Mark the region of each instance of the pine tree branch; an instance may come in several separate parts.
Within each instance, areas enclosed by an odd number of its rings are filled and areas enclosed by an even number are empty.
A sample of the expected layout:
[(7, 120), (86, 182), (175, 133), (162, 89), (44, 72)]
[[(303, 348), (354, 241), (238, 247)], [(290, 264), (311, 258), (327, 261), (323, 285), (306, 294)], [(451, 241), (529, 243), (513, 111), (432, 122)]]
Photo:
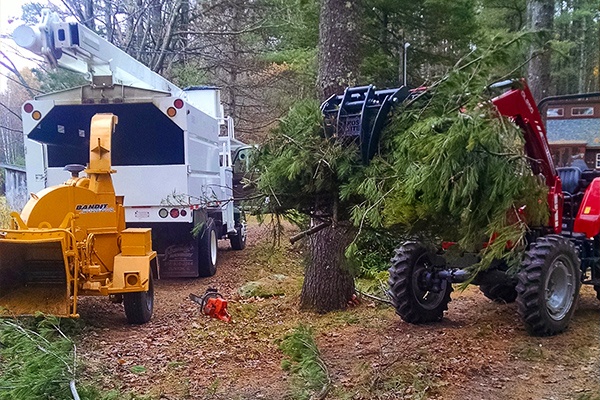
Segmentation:
[(290, 243), (293, 244), (305, 237), (309, 236), (322, 230), (331, 225), (331, 222), (323, 222), (307, 230), (293, 236), (289, 239)]

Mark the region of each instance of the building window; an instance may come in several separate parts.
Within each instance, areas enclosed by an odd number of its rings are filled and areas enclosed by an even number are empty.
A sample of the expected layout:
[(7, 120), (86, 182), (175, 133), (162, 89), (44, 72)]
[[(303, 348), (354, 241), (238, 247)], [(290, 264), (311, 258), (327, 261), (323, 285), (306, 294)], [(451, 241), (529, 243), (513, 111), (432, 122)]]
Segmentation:
[(571, 110), (571, 115), (574, 116), (593, 116), (594, 114), (594, 108), (592, 107), (573, 107)]
[(564, 115), (564, 108), (548, 108), (547, 111), (547, 117), (563, 117)]
[(596, 169), (600, 169), (600, 153), (596, 153), (596, 160), (595, 167)]

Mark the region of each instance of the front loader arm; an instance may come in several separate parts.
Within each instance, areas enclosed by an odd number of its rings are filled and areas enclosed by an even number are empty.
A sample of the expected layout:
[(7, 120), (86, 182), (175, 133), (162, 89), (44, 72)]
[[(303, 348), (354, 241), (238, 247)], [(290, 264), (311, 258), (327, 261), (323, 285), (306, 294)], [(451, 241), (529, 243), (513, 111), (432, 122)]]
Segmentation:
[(525, 151), (530, 160), (531, 168), (535, 174), (542, 174), (549, 189), (548, 196), (548, 202), (551, 215), (549, 223), (555, 233), (561, 233), (562, 229), (563, 194), (561, 180), (556, 170), (547, 139), (547, 134), (540, 114), (528, 85), (524, 80), (510, 80), (497, 83), (491, 86), (492, 89), (509, 89), (492, 100), (500, 114), (513, 120), (522, 130), (525, 141)]

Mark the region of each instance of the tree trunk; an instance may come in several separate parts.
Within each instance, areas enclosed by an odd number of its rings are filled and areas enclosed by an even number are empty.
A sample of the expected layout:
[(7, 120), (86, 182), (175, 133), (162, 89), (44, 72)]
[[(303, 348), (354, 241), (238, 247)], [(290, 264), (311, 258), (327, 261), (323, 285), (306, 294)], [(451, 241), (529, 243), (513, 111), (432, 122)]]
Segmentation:
[(534, 98), (538, 102), (545, 97), (549, 95), (550, 81), (551, 55), (547, 43), (550, 37), (553, 26), (554, 10), (554, 0), (529, 0), (527, 5), (529, 29), (542, 32), (545, 44), (540, 47), (533, 44), (530, 49), (530, 55), (531, 59), (528, 69), (528, 82)]
[(318, 77), (318, 90), (323, 100), (335, 93), (341, 93), (345, 87), (356, 83), (360, 60), (359, 45), (359, 32), (357, 23), (360, 19), (358, 13), (358, 2), (353, 0), (321, 0), (319, 34)]
[(309, 263), (306, 269), (304, 283), (301, 294), (301, 308), (311, 310), (322, 313), (345, 308), (354, 293), (354, 284), (353, 275), (344, 254), (346, 248), (354, 237), (355, 232), (349, 224), (338, 224), (334, 226), (329, 226), (309, 237), (310, 257)]
[[(324, 312), (345, 308), (355, 291), (353, 276), (344, 254), (347, 247), (354, 238), (354, 231), (349, 222), (339, 222), (337, 216), (341, 213), (336, 202), (333, 206), (333, 213), (329, 210), (317, 210), (317, 214), (328, 215), (332, 213), (332, 225), (312, 235), (309, 241), (310, 261), (306, 271), (300, 301), (301, 308)], [(360, 20), (358, 13), (358, 2), (347, 0), (321, 0), (319, 35), (318, 78), (317, 87), (322, 101), (335, 93), (342, 93), (345, 87), (356, 84), (360, 62), (359, 45), (360, 34), (356, 22)]]

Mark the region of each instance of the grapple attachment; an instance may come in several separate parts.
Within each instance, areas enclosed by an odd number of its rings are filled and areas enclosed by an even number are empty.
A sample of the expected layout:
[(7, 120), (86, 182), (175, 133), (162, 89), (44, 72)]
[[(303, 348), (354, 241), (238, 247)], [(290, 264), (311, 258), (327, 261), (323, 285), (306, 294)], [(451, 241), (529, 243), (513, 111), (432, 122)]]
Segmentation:
[(381, 132), (387, 120), (389, 113), (393, 106), (400, 104), (407, 99), (415, 95), (418, 91), (404, 86), (392, 89), (377, 90), (372, 84), (368, 86), (352, 87), (347, 87), (342, 95), (334, 95), (321, 104), (321, 110), (324, 116), (325, 126), (325, 131), (328, 136), (357, 141), (359, 145), (363, 164), (368, 164), (377, 151)]

